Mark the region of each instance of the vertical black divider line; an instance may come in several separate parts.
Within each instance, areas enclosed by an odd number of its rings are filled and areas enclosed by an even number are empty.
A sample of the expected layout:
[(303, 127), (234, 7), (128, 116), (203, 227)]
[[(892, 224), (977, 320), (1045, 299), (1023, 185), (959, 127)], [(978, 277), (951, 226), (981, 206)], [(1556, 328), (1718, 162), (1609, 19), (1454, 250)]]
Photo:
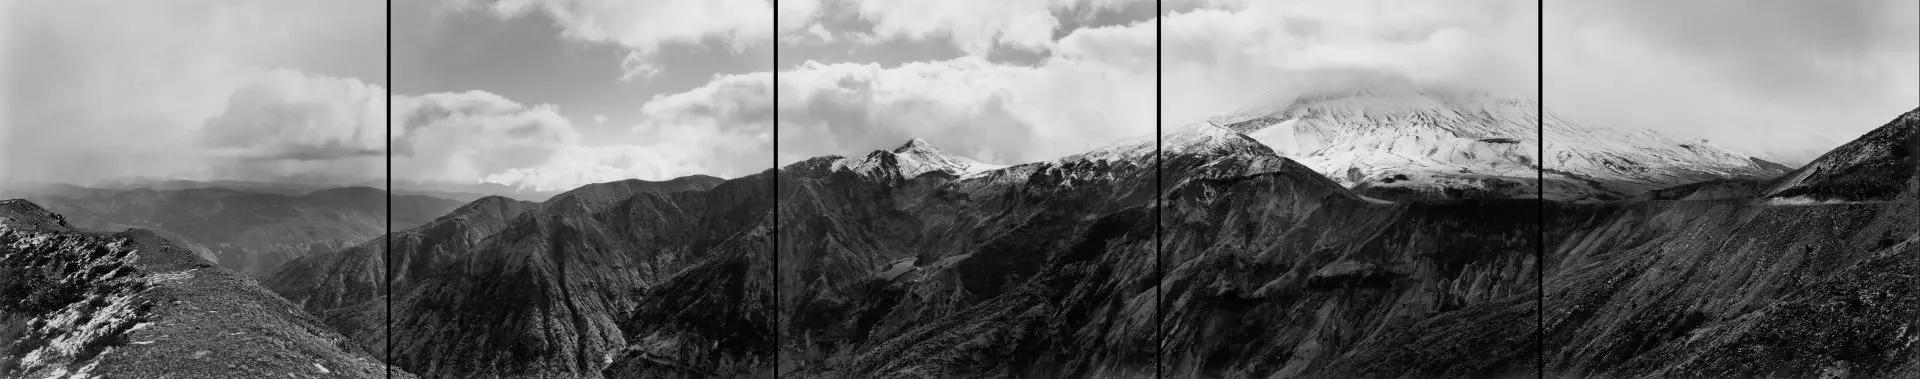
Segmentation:
[(387, 7), (385, 48), (386, 52), (385, 68), (388, 82), (386, 88), (388, 105), (384, 110), (387, 119), (386, 132), (388, 138), (386, 144), (386, 183), (387, 201), (386, 234), (382, 235), (384, 247), (383, 252), (385, 307), (386, 316), (384, 322), (386, 329), (382, 362), (386, 368), (385, 374), (388, 379), (392, 379), (394, 367), (391, 358), (393, 354), (392, 341), (393, 337), (392, 288), (392, 248), (391, 243), (393, 208), (392, 201), (394, 188), (393, 183), (393, 170), (392, 141), (393, 135), (392, 114), (392, 89), (393, 85), (392, 64), (392, 4), (388, 2), (382, 5)]
[(1536, 17), (1536, 66), (1537, 81), (1536, 86), (1536, 129), (1537, 137), (1536, 144), (1537, 154), (1536, 185), (1538, 212), (1536, 223), (1536, 353), (1536, 378), (1545, 379), (1546, 361), (1545, 341), (1547, 329), (1544, 322), (1545, 302), (1544, 272), (1547, 268), (1545, 235), (1547, 206), (1547, 200), (1545, 196), (1544, 171), (1547, 163), (1544, 147), (1546, 136), (1544, 132), (1544, 118), (1546, 110), (1544, 104), (1545, 69), (1544, 58), (1544, 16), (1545, 0), (1539, 0)]
[[(1164, 378), (1163, 368), (1165, 339), (1163, 314), (1164, 298), (1164, 271), (1162, 267), (1163, 256), (1161, 239), (1163, 234), (1162, 226), (1164, 222), (1162, 215), (1164, 192), (1163, 184), (1164, 168), (1162, 158), (1163, 150), (1162, 122), (1159, 117), (1163, 107), (1162, 99), (1163, 83), (1161, 75), (1163, 31), (1164, 24), (1156, 20), (1155, 63), (1155, 97), (1156, 101), (1154, 122), (1155, 130), (1154, 178), (1155, 190), (1151, 202), (1154, 218), (1154, 287), (1156, 298), (1154, 309), (1155, 357), (1155, 378)], [(1156, 19), (1164, 17), (1161, 1), (1156, 1)]]
[(772, 153), (771, 163), (773, 167), (770, 179), (772, 190), (770, 237), (771, 270), (771, 298), (769, 304), (772, 315), (773, 348), (774, 352), (772, 362), (774, 379), (779, 379), (781, 370), (783, 346), (781, 342), (781, 322), (779, 316), (781, 312), (779, 292), (782, 284), (779, 278), (779, 265), (780, 261), (779, 246), (779, 213), (780, 209), (779, 182), (779, 132), (778, 78), (780, 69), (778, 58), (780, 48), (778, 32), (779, 0), (772, 0), (774, 17), (771, 25), (773, 36), (770, 58), (772, 62), (772, 89), (773, 121), (770, 125), (772, 137)]

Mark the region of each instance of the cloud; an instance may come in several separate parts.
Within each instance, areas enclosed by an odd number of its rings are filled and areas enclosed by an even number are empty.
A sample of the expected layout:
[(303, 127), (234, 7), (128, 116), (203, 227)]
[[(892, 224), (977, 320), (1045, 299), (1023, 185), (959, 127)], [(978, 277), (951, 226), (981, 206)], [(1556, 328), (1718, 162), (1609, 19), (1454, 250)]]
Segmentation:
[[(208, 120), (228, 112), (236, 91), (266, 78), (280, 67), (312, 77), (379, 78), (384, 74), (384, 49), (366, 42), (384, 40), (385, 4), (377, 1), (288, 1), (268, 2), (209, 0), (150, 2), (29, 0), (8, 2), (3, 22), (9, 45), (5, 51), (11, 111), (1, 115), (0, 127), (9, 138), (0, 139), (0, 167), (6, 180), (87, 182), (139, 176), (186, 179), (275, 180), (278, 175), (320, 176), (345, 173), (360, 177), (379, 174), (355, 172), (365, 168), (342, 160), (243, 164), (248, 157), (205, 152), (208, 141), (199, 133)], [(281, 152), (284, 158), (322, 158), (339, 150), (289, 150)]]
[(1835, 1), (1827, 2), (1706, 0), (1678, 2), (1635, 1), (1551, 2), (1545, 9), (1546, 106), (1551, 110), (1598, 125), (1657, 129), (1678, 135), (1704, 137), (1723, 145), (1795, 163), (1807, 161), (1920, 104), (1920, 42), (1920, 3), (1896, 1)]
[(230, 97), (225, 112), (208, 120), (198, 132), (203, 146), (231, 152), (242, 158), (271, 160), (282, 159), (313, 161), (369, 156), (385, 157), (387, 126), (384, 119), (386, 95), (384, 88), (348, 78), (311, 77), (294, 70), (273, 70), (254, 81), (237, 88)]
[(1474, 87), (1505, 96), (1533, 97), (1538, 87), (1537, 10), (1534, 3), (1497, 0), (1469, 0), (1440, 2), (1375, 0), (1302, 0), (1279, 2), (1257, 1), (1182, 1), (1173, 6), (1188, 9), (1163, 15), (1162, 70), (1166, 103), (1160, 119), (1163, 124), (1183, 124), (1266, 102), (1286, 101), (1288, 89), (1354, 73), (1405, 77), (1422, 82)]
[(768, 0), (496, 0), (453, 0), (446, 2), (460, 9), (484, 8), (500, 18), (520, 17), (532, 12), (540, 12), (553, 20), (566, 37), (588, 42), (616, 43), (630, 50), (621, 62), (626, 71), (621, 80), (645, 79), (660, 73), (657, 54), (662, 46), (672, 44), (700, 44), (714, 39), (737, 51), (769, 42), (773, 36), (773, 6)]
[(539, 165), (562, 149), (580, 144), (579, 132), (551, 106), (526, 106), (485, 91), (470, 91), (455, 93), (436, 93), (417, 96), (395, 96), (391, 123), (394, 127), (394, 177), (418, 180), (472, 182), (484, 176), (517, 168)]
[(859, 40), (871, 44), (900, 40), (945, 42), (970, 56), (985, 57), (1001, 47), (1030, 52), (1047, 52), (1055, 47), (1057, 33), (1063, 27), (1062, 12), (1091, 12), (1117, 8), (1125, 4), (1145, 0), (1020, 0), (998, 1), (895, 0), (877, 1), (826, 0), (782, 1), (779, 11), (780, 33), (785, 39), (830, 41), (834, 39), (834, 32), (822, 24), (837, 18), (827, 13), (843, 9), (867, 23), (862, 30), (850, 32), (860, 35)]
[(1035, 66), (1002, 65), (972, 56), (949, 60), (908, 63), (888, 68), (878, 64), (807, 62), (779, 74), (779, 160), (783, 165), (813, 156), (862, 154), (875, 149), (891, 148), (911, 138), (923, 138), (952, 152), (995, 163), (1022, 163), (1056, 158), (1097, 148), (1124, 138), (1152, 135), (1154, 112), (1154, 21), (1122, 26), (1080, 29), (1054, 42), (1056, 54)]
[(586, 184), (634, 178), (660, 180), (695, 174), (735, 177), (771, 168), (771, 73), (720, 75), (705, 85), (685, 92), (656, 96), (642, 105), (640, 121), (625, 135), (589, 142), (554, 105), (524, 105), (485, 91), (395, 96), (392, 124), (396, 125), (394, 177), (408, 180), (439, 181), (463, 183), (488, 182), (544, 190), (566, 190)]

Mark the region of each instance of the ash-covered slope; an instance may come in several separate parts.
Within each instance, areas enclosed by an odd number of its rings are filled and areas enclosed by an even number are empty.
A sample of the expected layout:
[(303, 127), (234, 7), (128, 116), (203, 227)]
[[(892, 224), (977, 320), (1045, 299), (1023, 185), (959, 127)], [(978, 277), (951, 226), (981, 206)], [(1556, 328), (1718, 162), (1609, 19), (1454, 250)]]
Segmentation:
[[(108, 234), (73, 229), (63, 217), (22, 200), (0, 201), (0, 348), (0, 377), (193, 377), (218, 378), (311, 377), (387, 377), (385, 365), (289, 302), (259, 287), (253, 280), (215, 266), (149, 231), (137, 229)], [(413, 377), (405, 372), (393, 371), (394, 377)]]
[[(680, 182), (624, 181), (591, 185), (560, 194), (512, 219), (502, 229), (415, 279), (412, 287), (392, 300), (392, 363), (427, 376), (601, 377), (604, 370), (646, 366), (698, 368), (700, 373), (728, 376), (771, 370), (770, 333), (770, 314), (761, 313), (756, 329), (750, 312), (736, 311), (752, 301), (770, 301), (771, 287), (750, 285), (747, 260), (766, 255), (767, 247), (753, 236), (766, 234), (765, 219), (772, 207), (771, 172), (724, 181), (705, 189)], [(746, 327), (713, 329), (691, 320)], [(678, 289), (666, 292), (653, 291), (655, 287)]]
[(389, 196), (385, 191), (363, 187), (325, 189), (301, 195), (287, 195), (214, 188), (155, 191), (147, 189), (70, 191), (31, 193), (26, 198), (67, 216), (79, 227), (98, 230), (152, 229), (193, 249), (210, 254), (209, 259), (228, 269), (260, 278), (271, 274), (286, 262), (304, 255), (335, 251), (372, 239), (394, 229), (403, 229), (424, 223), (461, 205), (450, 200), (419, 196)]
[[(1207, 121), (1245, 134), (1363, 194), (1387, 199), (1534, 198), (1543, 192), (1549, 200), (1616, 200), (1653, 189), (1708, 180), (1734, 178), (1767, 179), (1786, 173), (1787, 167), (1715, 147), (1706, 141), (1678, 139), (1648, 130), (1621, 130), (1574, 123), (1548, 111), (1543, 135), (1539, 123), (1540, 113), (1537, 101), (1494, 97), (1481, 92), (1401, 83), (1379, 83), (1355, 86), (1324, 86), (1277, 105), (1261, 105)], [(1535, 188), (1536, 172), (1544, 165), (1547, 188)], [(1537, 156), (1544, 140), (1547, 159)]]

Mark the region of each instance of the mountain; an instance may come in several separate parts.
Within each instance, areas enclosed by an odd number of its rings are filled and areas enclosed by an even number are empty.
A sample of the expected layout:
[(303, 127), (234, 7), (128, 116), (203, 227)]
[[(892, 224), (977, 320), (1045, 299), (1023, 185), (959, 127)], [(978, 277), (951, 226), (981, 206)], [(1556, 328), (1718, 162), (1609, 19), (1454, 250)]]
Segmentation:
[(385, 365), (292, 304), (259, 287), (253, 280), (216, 266), (146, 230), (136, 229), (108, 234), (75, 229), (64, 217), (23, 200), (0, 200), (0, 347), (0, 377), (374, 377), (378, 376), (413, 377), (410, 373), (388, 370)]
[[(1548, 377), (1904, 377), (1920, 373), (1920, 352), (1910, 343), (1920, 323), (1920, 199), (1913, 190), (1920, 177), (1896, 147), (1911, 143), (1917, 110), (1832, 153), (1822, 172), (1874, 172), (1874, 179), (1806, 180), (1820, 175), (1789, 176), (1763, 187), (1780, 188), (1848, 188), (1824, 193), (1885, 193), (1877, 188), (1899, 188), (1889, 201), (1785, 203), (1759, 197), (1760, 191), (1688, 201), (1657, 200), (1547, 204), (1544, 222), (1535, 223), (1527, 204), (1407, 204), (1428, 211), (1383, 218), (1349, 208), (1301, 215), (1305, 207), (1247, 207), (1246, 200), (1290, 196), (1289, 191), (1233, 194), (1217, 190), (1193, 191), (1215, 201), (1189, 204), (1171, 196), (1166, 212), (1217, 224), (1165, 227), (1171, 255), (1198, 254), (1201, 260), (1174, 259), (1164, 285), (1176, 288), (1166, 296), (1172, 376), (1531, 376), (1542, 369)], [(1752, 186), (1723, 182), (1674, 193), (1702, 194), (1701, 188)], [(1532, 243), (1545, 243), (1544, 261), (1533, 255)], [(1233, 258), (1222, 262), (1203, 259), (1217, 253)], [(1206, 248), (1181, 246), (1188, 240)]]
[[(752, 272), (766, 272), (772, 184), (770, 172), (715, 183), (705, 176), (658, 182), (634, 180), (589, 185), (562, 193), (512, 218), (498, 232), (464, 247), (464, 253), (438, 255), (431, 246), (462, 246), (438, 234), (423, 234), (418, 245), (426, 251), (394, 251), (395, 262), (441, 261), (414, 277), (418, 263), (400, 271), (391, 305), (391, 364), (428, 376), (601, 377), (604, 371), (639, 372), (685, 371), (691, 376), (732, 376), (770, 369), (771, 341), (771, 315), (753, 301), (770, 302), (771, 288)], [(398, 288), (411, 278), (411, 288)]]
[[(1717, 147), (1704, 140), (1682, 140), (1649, 130), (1620, 130), (1577, 123), (1547, 111), (1544, 128), (1536, 121), (1542, 118), (1536, 101), (1493, 97), (1481, 91), (1400, 83), (1353, 86), (1328, 86), (1308, 91), (1289, 101), (1253, 107), (1206, 121), (1249, 135), (1283, 155), (1306, 165), (1367, 196), (1388, 199), (1533, 198), (1543, 192), (1535, 186), (1536, 170), (1546, 169), (1545, 198), (1559, 200), (1618, 200), (1654, 189), (1715, 179), (1772, 179), (1790, 170), (1784, 166)], [(1541, 160), (1538, 152), (1544, 139), (1547, 159)]]
[[(347, 335), (375, 354), (384, 356), (386, 295), (389, 285), (396, 292), (403, 293), (422, 277), (428, 275), (444, 263), (465, 255), (483, 239), (503, 230), (508, 221), (533, 208), (538, 204), (493, 196), (477, 200), (423, 225), (377, 238), (347, 249), (304, 256), (290, 261), (262, 282), (264, 286), (315, 315), (321, 315), (328, 325)], [(399, 261), (390, 272), (388, 259)]]
[(1872, 131), (1860, 138), (1841, 146), (1775, 182), (1764, 191), (1766, 197), (1782, 201), (1840, 202), (1875, 201), (1888, 201), (1913, 190), (1915, 185), (1897, 180), (1916, 170), (1916, 159), (1920, 159), (1920, 127), (1915, 127), (1917, 114), (1910, 112), (1886, 126)]
[[(821, 156), (702, 189), (648, 190), (641, 181), (592, 185), (564, 193), (514, 217), (499, 229), (396, 292), (391, 316), (367, 308), (338, 314), (357, 320), (393, 320), (393, 364), (427, 376), (588, 377), (1450, 377), (1692, 377), (1825, 376), (1902, 377), (1920, 375), (1920, 352), (1912, 342), (1920, 319), (1920, 174), (1913, 168), (1918, 109), (1780, 179), (1740, 178), (1731, 165), (1666, 167), (1654, 160), (1618, 161), (1669, 147), (1606, 147), (1591, 141), (1551, 160), (1573, 167), (1543, 201), (1453, 184), (1520, 180), (1522, 150), (1456, 150), (1419, 159), (1488, 169), (1394, 188), (1343, 181), (1286, 154), (1297, 152), (1240, 123), (1198, 123), (1056, 160), (985, 169), (922, 141), (854, 157)], [(1391, 125), (1439, 125), (1443, 113), (1370, 118)], [(420, 245), (458, 244), (475, 234), (422, 235)], [(1597, 202), (1639, 187), (1652, 187), (1635, 198)], [(1692, 175), (1714, 179), (1658, 187)], [(1353, 162), (1385, 162), (1355, 154)]]
[(220, 188), (169, 190), (132, 189), (128, 190), (74, 188), (58, 191), (26, 193), (24, 197), (66, 216), (78, 227), (101, 230), (150, 229), (224, 267), (250, 276), (265, 277), (288, 261), (304, 255), (336, 251), (373, 238), (393, 228), (404, 228), (422, 224), (460, 205), (454, 201), (422, 196), (390, 196), (384, 191), (364, 186), (324, 189), (298, 195), (251, 192)]
[[(397, 180), (392, 183), (394, 193), (431, 196), (464, 201), (469, 201), (488, 196), (501, 196), (518, 200), (540, 202), (546, 200), (561, 192), (555, 191), (541, 190), (525, 186), (516, 186), (493, 183), (457, 183), (438, 181), (408, 180)], [(718, 182), (723, 179), (702, 175), (679, 178), (684, 181), (691, 180)], [(381, 187), (387, 183), (372, 183), (370, 186)]]

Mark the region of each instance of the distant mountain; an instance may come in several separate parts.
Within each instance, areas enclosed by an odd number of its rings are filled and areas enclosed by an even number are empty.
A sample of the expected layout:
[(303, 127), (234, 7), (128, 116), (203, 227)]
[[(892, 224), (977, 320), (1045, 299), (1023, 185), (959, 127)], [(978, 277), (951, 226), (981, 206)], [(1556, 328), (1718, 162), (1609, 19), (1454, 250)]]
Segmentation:
[(422, 224), (460, 205), (453, 201), (429, 197), (405, 195), (391, 197), (391, 214), (386, 191), (364, 187), (322, 189), (297, 196), (216, 188), (172, 190), (131, 189), (125, 190), (67, 188), (57, 192), (35, 192), (22, 196), (66, 216), (79, 228), (108, 231), (143, 228), (163, 234), (225, 267), (249, 276), (264, 277), (288, 261), (303, 255), (336, 251), (373, 238), (389, 230)]
[[(1575, 123), (1548, 111), (1542, 136), (1538, 103), (1533, 100), (1498, 98), (1477, 91), (1407, 84), (1320, 88), (1279, 104), (1258, 106), (1207, 121), (1249, 135), (1280, 154), (1305, 164), (1362, 194), (1387, 199), (1532, 198), (1543, 192), (1535, 186), (1537, 170), (1546, 169), (1545, 198), (1561, 200), (1617, 200), (1658, 188), (1716, 179), (1769, 179), (1785, 174), (1789, 167), (1722, 149), (1702, 140), (1682, 140), (1649, 130), (1625, 130)], [(1543, 140), (1548, 159), (1537, 156)]]
[[(501, 196), (517, 200), (538, 202), (544, 201), (560, 192), (542, 191), (534, 189), (493, 183), (458, 183), (431, 181), (393, 180), (394, 193), (431, 196), (469, 202), (487, 196)], [(371, 186), (385, 188), (386, 182), (368, 184)]]
[(0, 200), (0, 347), (0, 377), (383, 377), (414, 377), (409, 373), (389, 370), (382, 362), (321, 325), (312, 316), (242, 276), (201, 259), (153, 233), (138, 229), (109, 234), (75, 230), (63, 217), (22, 200)]

